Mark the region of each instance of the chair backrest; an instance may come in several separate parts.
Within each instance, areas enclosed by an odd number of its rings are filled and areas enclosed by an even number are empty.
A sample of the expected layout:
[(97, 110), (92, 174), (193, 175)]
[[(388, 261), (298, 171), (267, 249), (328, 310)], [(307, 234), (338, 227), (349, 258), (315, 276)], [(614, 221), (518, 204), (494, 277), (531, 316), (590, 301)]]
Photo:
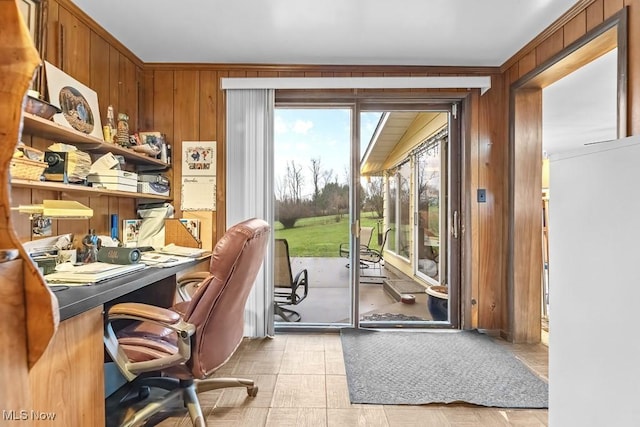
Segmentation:
[(264, 259), (270, 231), (270, 227), (265, 221), (253, 218), (232, 226), (217, 243), (212, 254), (210, 266), (210, 275), (202, 284), (192, 298), (184, 316), (184, 320), (196, 326), (196, 331), (192, 339), (192, 355), (188, 363), (194, 377), (202, 378), (214, 371), (228, 360), (240, 344), (244, 334), (244, 314), (245, 304)]
[(275, 239), (274, 244), (274, 287), (287, 288), (291, 288), (293, 283), (293, 277), (291, 267), (288, 243), (286, 239)]
[(384, 250), (384, 248), (387, 242), (388, 236), (391, 230), (391, 228), (388, 228), (385, 232), (379, 252), (382, 254), (383, 254)]
[(360, 245), (368, 248), (371, 242), (372, 234), (373, 236), (374, 227), (361, 227), (360, 230)]

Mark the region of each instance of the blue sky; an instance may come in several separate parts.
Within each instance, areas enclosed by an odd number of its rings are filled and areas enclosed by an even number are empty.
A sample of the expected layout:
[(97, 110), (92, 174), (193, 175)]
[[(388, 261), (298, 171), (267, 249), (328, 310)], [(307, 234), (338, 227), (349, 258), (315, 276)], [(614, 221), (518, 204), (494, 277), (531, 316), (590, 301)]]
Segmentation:
[[(276, 186), (280, 176), (284, 175), (287, 163), (295, 160), (296, 166), (302, 166), (304, 178), (303, 196), (308, 196), (312, 193), (313, 183), (311, 175), (311, 159), (320, 159), (321, 170), (331, 170), (339, 183), (346, 183), (350, 151), (350, 135), (351, 109), (288, 109), (276, 108), (275, 113), (274, 127)], [(367, 112), (361, 114), (361, 155), (363, 155), (378, 122), (381, 113), (374, 113)]]

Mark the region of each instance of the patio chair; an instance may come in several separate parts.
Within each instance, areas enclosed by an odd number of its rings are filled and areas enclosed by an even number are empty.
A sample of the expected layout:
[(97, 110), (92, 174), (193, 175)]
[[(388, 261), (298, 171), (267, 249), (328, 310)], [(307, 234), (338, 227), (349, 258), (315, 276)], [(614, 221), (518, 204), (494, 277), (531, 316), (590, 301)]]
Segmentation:
[(308, 291), (308, 273), (306, 269), (299, 271), (294, 278), (292, 274), (288, 243), (286, 239), (275, 239), (275, 253), (274, 308), (274, 313), (287, 322), (300, 322), (301, 316), (298, 312), (282, 306), (295, 305), (300, 303), (307, 297)]
[[(374, 227), (360, 227), (360, 252), (367, 251), (369, 248), (371, 240), (373, 233)], [(340, 256), (345, 258), (349, 258), (349, 243), (341, 243), (339, 248), (339, 252)], [(366, 264), (364, 265), (361, 264), (361, 268), (365, 268), (369, 267)], [(345, 266), (349, 267), (349, 263)]]
[(360, 263), (367, 265), (367, 267), (371, 266), (373, 268), (381, 269), (381, 265), (383, 258), (384, 249), (389, 233), (391, 230), (390, 228), (385, 231), (381, 246), (379, 250), (369, 248), (360, 251)]

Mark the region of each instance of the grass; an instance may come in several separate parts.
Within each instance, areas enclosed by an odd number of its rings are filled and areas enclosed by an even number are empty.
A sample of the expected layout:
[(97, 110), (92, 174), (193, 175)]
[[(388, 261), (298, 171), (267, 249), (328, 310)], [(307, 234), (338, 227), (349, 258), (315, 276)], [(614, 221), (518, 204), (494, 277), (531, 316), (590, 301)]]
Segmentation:
[[(348, 215), (343, 215), (340, 220), (336, 222), (336, 215), (304, 218), (297, 221), (295, 227), (291, 229), (284, 229), (278, 221), (275, 225), (275, 238), (282, 238), (287, 239), (291, 256), (302, 257), (339, 257), (339, 244), (349, 242), (349, 224)], [(377, 241), (377, 224), (378, 220), (372, 213), (361, 213), (361, 226), (374, 226), (374, 234), (371, 240), (371, 247), (378, 248)]]

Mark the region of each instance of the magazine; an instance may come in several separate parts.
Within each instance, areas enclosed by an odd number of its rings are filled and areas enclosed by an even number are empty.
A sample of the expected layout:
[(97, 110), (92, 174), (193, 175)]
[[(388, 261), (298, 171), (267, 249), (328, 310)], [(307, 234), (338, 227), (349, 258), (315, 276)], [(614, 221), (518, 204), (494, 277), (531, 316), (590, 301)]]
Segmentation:
[(127, 219), (123, 221), (122, 239), (122, 243), (124, 247), (137, 247), (137, 245), (139, 234), (140, 226), (142, 223), (142, 219)]
[(198, 219), (186, 218), (180, 218), (180, 222), (184, 224), (188, 231), (192, 234), (195, 239), (200, 240), (200, 220)]

